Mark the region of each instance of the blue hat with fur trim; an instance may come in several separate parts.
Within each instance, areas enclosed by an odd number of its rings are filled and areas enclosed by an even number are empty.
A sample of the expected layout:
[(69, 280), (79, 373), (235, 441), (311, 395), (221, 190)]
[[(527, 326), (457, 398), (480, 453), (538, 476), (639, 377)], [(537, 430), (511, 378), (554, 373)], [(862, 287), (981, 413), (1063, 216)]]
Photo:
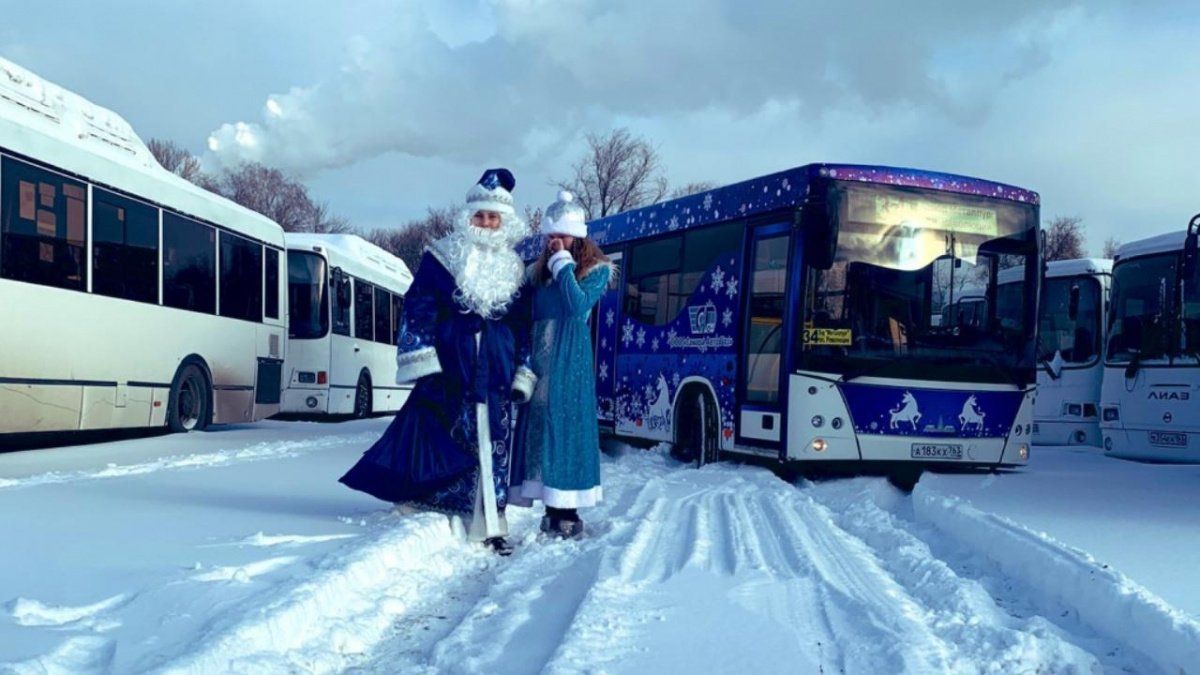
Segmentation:
[(492, 211), (507, 215), (515, 214), (513, 198), (511, 193), (515, 185), (515, 179), (512, 173), (504, 168), (494, 168), (486, 171), (475, 185), (469, 190), (466, 200), (467, 207), (473, 211)]

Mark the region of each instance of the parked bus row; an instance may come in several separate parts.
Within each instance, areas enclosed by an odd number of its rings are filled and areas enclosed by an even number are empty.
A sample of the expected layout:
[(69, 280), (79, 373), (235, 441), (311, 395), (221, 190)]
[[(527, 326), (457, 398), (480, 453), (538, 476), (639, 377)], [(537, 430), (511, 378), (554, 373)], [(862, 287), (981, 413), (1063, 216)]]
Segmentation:
[(394, 386), (394, 316), (411, 277), (400, 260), (354, 236), (286, 235), (276, 223), (163, 170), (124, 119), (0, 59), (0, 306), (7, 324), (0, 336), (0, 433), (164, 426), (178, 431), (203, 428), (211, 423), (252, 422), (280, 412), (366, 413), (398, 410), (404, 392)]

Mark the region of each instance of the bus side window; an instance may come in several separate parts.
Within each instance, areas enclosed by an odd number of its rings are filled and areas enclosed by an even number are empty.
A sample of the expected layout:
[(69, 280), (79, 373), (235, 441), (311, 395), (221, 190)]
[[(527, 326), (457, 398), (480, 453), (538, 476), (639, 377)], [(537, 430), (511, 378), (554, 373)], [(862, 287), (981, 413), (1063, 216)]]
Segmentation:
[(355, 319), (355, 337), (367, 340), (373, 340), (374, 314), (373, 310), (374, 288), (369, 284), (358, 279), (354, 279), (354, 293), (355, 305), (354, 309)]
[(625, 280), (624, 311), (625, 315), (649, 325), (663, 325), (674, 318), (674, 313), (670, 312), (671, 296), (678, 286), (682, 249), (682, 236), (675, 235), (669, 237), (647, 241), (635, 245), (631, 248), (629, 272)]
[(280, 280), (279, 269), (279, 253), (276, 249), (265, 248), (265, 316), (269, 318), (278, 319), (279, 315)]
[(391, 312), (392, 306), (390, 292), (377, 287), (374, 292), (374, 308), (375, 312), (374, 341), (384, 344), (395, 344), (391, 329), (392, 323)]
[(403, 303), (403, 295), (392, 294), (392, 303), (393, 307), (392, 312), (391, 335), (391, 340), (388, 344), (395, 344), (398, 336), (400, 322), (402, 317)]
[(351, 336), (351, 305), (352, 299), (350, 278), (339, 268), (334, 268), (332, 276), (333, 320), (332, 330), (336, 335)]
[(163, 305), (210, 314), (216, 314), (216, 232), (211, 226), (168, 212), (163, 213)]
[(0, 217), (0, 277), (75, 290), (87, 290), (85, 255), (87, 194), (84, 184), (6, 157), (3, 161), (2, 211)]
[(221, 252), (220, 259), (220, 316), (258, 322), (262, 322), (263, 276), (263, 245), (245, 238), (223, 231), (219, 235)]
[(146, 204), (114, 194), (100, 188), (93, 188), (92, 257), (93, 293), (154, 304), (158, 304), (158, 210)]

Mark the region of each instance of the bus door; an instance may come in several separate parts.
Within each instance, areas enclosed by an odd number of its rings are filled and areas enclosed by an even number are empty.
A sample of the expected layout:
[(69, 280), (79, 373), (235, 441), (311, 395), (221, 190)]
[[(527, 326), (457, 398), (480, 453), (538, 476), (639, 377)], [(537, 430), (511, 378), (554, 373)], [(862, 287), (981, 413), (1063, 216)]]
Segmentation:
[(787, 222), (756, 227), (750, 236), (748, 273), (743, 277), (748, 283), (743, 296), (743, 334), (737, 403), (737, 440), (738, 444), (778, 450), (784, 437), (783, 414), (786, 406), (784, 354), (787, 320), (787, 275), (791, 227)]
[(615, 358), (621, 314), (621, 298), (620, 281), (623, 277), (622, 251), (607, 253), (616, 269), (612, 277), (615, 281), (600, 299), (592, 318), (595, 355), (596, 393), (598, 409), (597, 413), (600, 424), (606, 426), (615, 426), (615, 404), (616, 386)]

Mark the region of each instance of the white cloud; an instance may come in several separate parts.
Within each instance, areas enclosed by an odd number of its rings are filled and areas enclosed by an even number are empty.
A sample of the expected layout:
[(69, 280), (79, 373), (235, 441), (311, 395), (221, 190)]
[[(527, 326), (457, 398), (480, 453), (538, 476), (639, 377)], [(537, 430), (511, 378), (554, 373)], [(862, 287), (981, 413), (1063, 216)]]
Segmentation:
[[(395, 15), (389, 29), (353, 39), (336, 75), (271, 96), (257, 121), (226, 123), (212, 133), (213, 161), (259, 160), (305, 174), (342, 166), (391, 151), (417, 157), (477, 158), (483, 152), (516, 157), (529, 149), (529, 139), (553, 146), (555, 136), (568, 137), (585, 120), (683, 115), (708, 109), (749, 116), (773, 101), (796, 106), (798, 114), (817, 116), (851, 106), (879, 116), (897, 109), (919, 109), (966, 123), (978, 123), (1006, 85), (1037, 70), (1041, 31), (1065, 10), (1056, 2), (993, 3), (950, 13), (942, 2), (881, 3), (874, 7), (852, 2), (836, 8), (820, 3), (695, 0), (685, 3), (626, 0), (496, 0), (490, 7), (496, 33), (484, 39), (477, 24), (468, 30), (470, 41), (449, 40), (444, 17), (438, 30), (419, 4)], [(964, 77), (958, 59), (987, 42), (982, 65)]]

